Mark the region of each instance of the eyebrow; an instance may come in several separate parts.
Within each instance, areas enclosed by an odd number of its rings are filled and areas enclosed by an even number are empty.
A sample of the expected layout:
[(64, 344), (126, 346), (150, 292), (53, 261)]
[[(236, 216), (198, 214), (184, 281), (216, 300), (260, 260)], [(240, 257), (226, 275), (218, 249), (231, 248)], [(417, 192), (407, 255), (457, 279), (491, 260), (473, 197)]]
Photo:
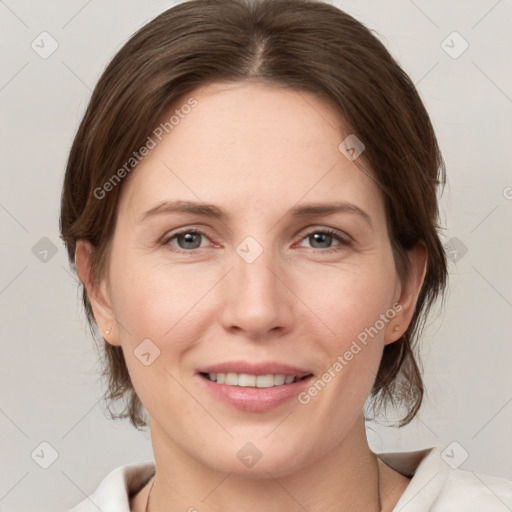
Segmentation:
[[(180, 200), (174, 201), (164, 201), (149, 209), (140, 216), (137, 222), (139, 224), (155, 216), (164, 214), (179, 213), (192, 214), (224, 221), (230, 221), (231, 215), (221, 208), (211, 204)], [(286, 215), (297, 218), (302, 218), (323, 215), (330, 215), (338, 213), (348, 213), (357, 215), (367, 222), (373, 229), (373, 224), (370, 215), (359, 207), (351, 203), (343, 202), (332, 202), (328, 203), (322, 202), (300, 204), (289, 210)]]

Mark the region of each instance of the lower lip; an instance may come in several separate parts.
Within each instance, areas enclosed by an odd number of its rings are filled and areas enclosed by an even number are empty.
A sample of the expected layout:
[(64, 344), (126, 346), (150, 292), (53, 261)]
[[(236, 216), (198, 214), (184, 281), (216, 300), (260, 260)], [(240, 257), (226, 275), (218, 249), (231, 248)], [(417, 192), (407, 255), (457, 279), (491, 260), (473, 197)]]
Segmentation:
[(263, 412), (271, 410), (281, 405), (297, 395), (308, 386), (313, 376), (310, 376), (302, 380), (293, 383), (267, 388), (232, 386), (224, 384), (219, 384), (204, 377), (200, 374), (197, 375), (207, 389), (211, 393), (217, 398), (241, 410), (248, 412)]

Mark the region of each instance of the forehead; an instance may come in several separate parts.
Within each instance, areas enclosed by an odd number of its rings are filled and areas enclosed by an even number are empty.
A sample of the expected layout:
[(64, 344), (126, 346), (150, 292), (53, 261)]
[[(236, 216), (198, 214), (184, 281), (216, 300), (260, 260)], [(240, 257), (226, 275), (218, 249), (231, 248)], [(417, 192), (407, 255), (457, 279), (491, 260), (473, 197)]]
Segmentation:
[(119, 210), (127, 209), (136, 214), (159, 202), (175, 199), (201, 201), (236, 208), (238, 216), (273, 211), (279, 214), (280, 208), (291, 207), (300, 201), (309, 202), (351, 200), (367, 210), (373, 216), (383, 216), (383, 204), (380, 192), (374, 182), (339, 150), (339, 145), (349, 133), (332, 106), (327, 102), (310, 93), (274, 87), (256, 83), (214, 84), (200, 88), (176, 103), (172, 110), (163, 117), (163, 123), (192, 96), (198, 104), (192, 109), (184, 109), (178, 121), (161, 141), (155, 139), (156, 145), (136, 168), (124, 187)]

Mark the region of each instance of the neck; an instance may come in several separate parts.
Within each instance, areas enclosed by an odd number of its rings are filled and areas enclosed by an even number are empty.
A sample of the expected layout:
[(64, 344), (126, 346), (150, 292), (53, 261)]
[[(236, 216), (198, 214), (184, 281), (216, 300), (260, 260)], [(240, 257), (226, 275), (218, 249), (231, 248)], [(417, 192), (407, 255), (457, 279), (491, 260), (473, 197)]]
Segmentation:
[(156, 465), (155, 479), (148, 485), (145, 503), (149, 494), (149, 512), (170, 512), (176, 510), (199, 510), (203, 512), (252, 510), (257, 509), (275, 512), (305, 511), (313, 512), (329, 510), (359, 512), (381, 512), (378, 459), (370, 450), (367, 442), (363, 416), (361, 416), (348, 434), (335, 448), (299, 470), (275, 478), (269, 471), (262, 478), (251, 478), (233, 473), (221, 473), (192, 459), (168, 439), (155, 422), (151, 422), (152, 439)]

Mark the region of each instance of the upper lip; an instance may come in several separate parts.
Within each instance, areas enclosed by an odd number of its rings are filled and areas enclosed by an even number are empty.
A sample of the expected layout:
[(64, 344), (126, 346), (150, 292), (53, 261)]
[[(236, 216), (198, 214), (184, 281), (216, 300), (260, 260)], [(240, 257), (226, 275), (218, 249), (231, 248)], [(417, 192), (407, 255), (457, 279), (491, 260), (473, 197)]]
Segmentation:
[(275, 362), (262, 362), (258, 363), (243, 361), (228, 361), (199, 368), (197, 373), (231, 373), (257, 375), (278, 375), (293, 376), (299, 378), (312, 374), (313, 373), (301, 368), (286, 364)]

